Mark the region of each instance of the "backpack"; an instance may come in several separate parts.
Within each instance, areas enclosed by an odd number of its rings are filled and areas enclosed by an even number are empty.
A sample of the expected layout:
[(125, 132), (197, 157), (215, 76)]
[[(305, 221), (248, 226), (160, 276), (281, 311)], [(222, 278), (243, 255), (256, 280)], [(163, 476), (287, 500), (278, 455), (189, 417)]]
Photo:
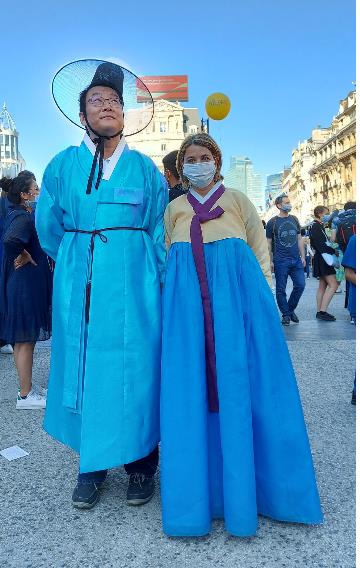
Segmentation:
[(351, 236), (356, 234), (356, 218), (355, 213), (345, 217), (344, 221), (340, 222), (337, 227), (336, 237), (336, 241), (339, 245), (342, 252), (344, 253)]

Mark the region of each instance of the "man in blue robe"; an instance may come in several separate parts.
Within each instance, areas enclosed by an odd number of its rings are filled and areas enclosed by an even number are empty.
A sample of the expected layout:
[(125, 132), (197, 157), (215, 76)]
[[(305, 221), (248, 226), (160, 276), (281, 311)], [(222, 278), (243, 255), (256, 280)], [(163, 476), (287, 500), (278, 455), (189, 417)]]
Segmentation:
[[(80, 456), (80, 470), (72, 501), (76, 508), (90, 508), (98, 501), (100, 488), (109, 468), (124, 464), (129, 477), (127, 502), (136, 506), (150, 500), (154, 491), (154, 474), (158, 466), (161, 323), (161, 306), (160, 289), (164, 271), (165, 256), (163, 215), (167, 202), (167, 189), (163, 178), (151, 160), (137, 151), (129, 150), (124, 137), (124, 101), (132, 99), (125, 90), (136, 85), (137, 78), (125, 69), (112, 63), (88, 60), (65, 66), (54, 79), (53, 90), (55, 101), (66, 117), (75, 122), (64, 100), (64, 91), (57, 96), (56, 84), (63, 89), (66, 82), (80, 94), (80, 122), (87, 131), (80, 147), (69, 147), (54, 158), (46, 168), (36, 213), (36, 225), (42, 248), (56, 261), (53, 298), (53, 333), (51, 363), (44, 428), (51, 436), (77, 451)], [(90, 71), (92, 76), (83, 84)]]

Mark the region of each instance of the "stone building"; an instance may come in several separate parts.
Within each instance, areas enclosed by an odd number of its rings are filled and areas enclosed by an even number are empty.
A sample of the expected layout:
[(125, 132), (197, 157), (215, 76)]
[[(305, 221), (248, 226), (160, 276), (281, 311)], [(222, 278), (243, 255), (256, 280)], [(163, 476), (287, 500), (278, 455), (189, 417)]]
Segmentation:
[[(289, 195), (293, 207), (292, 211), (299, 219), (301, 224), (306, 224), (313, 219), (313, 210), (316, 205), (324, 204), (331, 210), (342, 209), (347, 200), (355, 200), (356, 188), (355, 184), (356, 168), (356, 91), (351, 91), (345, 99), (341, 100), (338, 114), (334, 117), (330, 126), (325, 128), (318, 127), (313, 130), (309, 139), (301, 142), (292, 152), (292, 159), (290, 169), (283, 175), (282, 184), (283, 191)], [(272, 207), (266, 214), (266, 219), (276, 213), (276, 209)]]
[(0, 113), (0, 178), (7, 176), (8, 177), (16, 177), (21, 170), (25, 169), (25, 162), (19, 151), (18, 144), (18, 139), (19, 135), (14, 121), (7, 109), (5, 102)]
[(154, 101), (154, 115), (152, 120), (146, 128), (137, 134), (130, 137), (127, 140), (129, 147), (140, 151), (151, 158), (162, 172), (163, 168), (162, 160), (165, 155), (174, 150), (178, 150), (183, 140), (187, 136), (201, 131), (201, 122), (198, 109), (182, 107), (179, 103), (174, 103), (163, 99)]
[(345, 202), (356, 199), (356, 91), (351, 91), (346, 98), (340, 101), (339, 113), (335, 116), (329, 129), (327, 139), (317, 147), (314, 156), (314, 165), (310, 171), (310, 175), (313, 183), (313, 196), (312, 201), (316, 204), (325, 204), (330, 210), (342, 208)]

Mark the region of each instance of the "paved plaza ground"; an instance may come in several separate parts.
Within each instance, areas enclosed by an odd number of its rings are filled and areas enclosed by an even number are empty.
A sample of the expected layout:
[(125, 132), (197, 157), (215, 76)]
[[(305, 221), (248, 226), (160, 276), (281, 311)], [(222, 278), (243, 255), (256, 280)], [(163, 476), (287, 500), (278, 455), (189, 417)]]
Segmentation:
[[(222, 521), (214, 521), (212, 534), (202, 538), (169, 538), (162, 534), (159, 485), (152, 502), (140, 508), (128, 507), (125, 501), (127, 478), (122, 468), (110, 471), (100, 503), (93, 510), (80, 512), (71, 507), (71, 495), (77, 474), (78, 460), (73, 452), (50, 438), (42, 429), (42, 411), (15, 410), (17, 383), (12, 357), (0, 354), (0, 450), (17, 444), (30, 454), (26, 457), (9, 462), (0, 456), (0, 568), (29, 568), (241, 568), (354, 568), (355, 496), (355, 408), (350, 403), (355, 364), (355, 329), (348, 321), (348, 313), (343, 308), (344, 294), (336, 295), (329, 310), (337, 316), (337, 323), (315, 321), (315, 292), (318, 281), (310, 279), (297, 311), (302, 322), (285, 330), (291, 355), (296, 372), (311, 444), (325, 518), (324, 526), (314, 527), (281, 523), (260, 517), (257, 536), (252, 538), (235, 538), (225, 533)], [(34, 382), (46, 385), (49, 366), (49, 343), (35, 348)]]

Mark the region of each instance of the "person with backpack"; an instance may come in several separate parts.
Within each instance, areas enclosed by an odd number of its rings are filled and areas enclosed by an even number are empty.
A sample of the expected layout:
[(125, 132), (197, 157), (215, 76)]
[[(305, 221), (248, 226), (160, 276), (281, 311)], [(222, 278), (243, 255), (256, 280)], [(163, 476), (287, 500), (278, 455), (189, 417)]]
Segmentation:
[[(356, 234), (356, 202), (352, 201), (348, 201), (344, 206), (344, 210), (334, 217), (332, 224), (332, 239), (338, 243), (340, 249), (344, 254), (351, 237)], [(349, 283), (346, 279), (345, 302), (344, 307), (348, 309), (349, 293)]]
[(332, 225), (333, 236), (333, 240), (338, 243), (340, 249), (344, 253), (351, 237), (356, 234), (356, 202), (350, 201), (344, 204), (344, 210), (337, 215), (333, 220)]

